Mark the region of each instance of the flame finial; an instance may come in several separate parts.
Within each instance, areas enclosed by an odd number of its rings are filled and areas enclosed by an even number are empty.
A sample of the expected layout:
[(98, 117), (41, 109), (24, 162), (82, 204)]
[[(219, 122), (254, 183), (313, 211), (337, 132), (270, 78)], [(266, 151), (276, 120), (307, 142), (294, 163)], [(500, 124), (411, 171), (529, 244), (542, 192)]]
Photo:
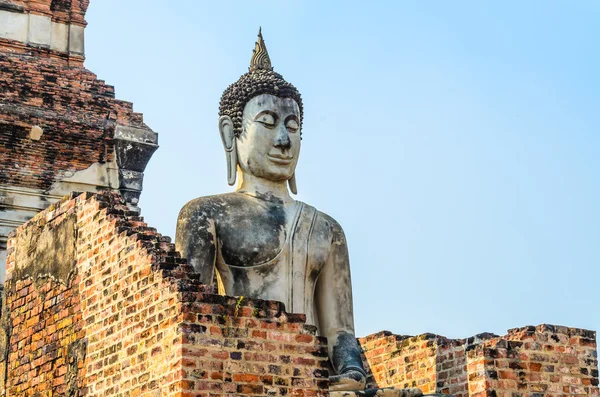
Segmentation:
[(258, 70), (273, 70), (273, 69), (269, 55), (262, 35), (261, 28), (259, 28), (258, 39), (255, 45), (255, 49), (253, 50), (253, 54), (250, 63), (249, 71), (254, 72)]

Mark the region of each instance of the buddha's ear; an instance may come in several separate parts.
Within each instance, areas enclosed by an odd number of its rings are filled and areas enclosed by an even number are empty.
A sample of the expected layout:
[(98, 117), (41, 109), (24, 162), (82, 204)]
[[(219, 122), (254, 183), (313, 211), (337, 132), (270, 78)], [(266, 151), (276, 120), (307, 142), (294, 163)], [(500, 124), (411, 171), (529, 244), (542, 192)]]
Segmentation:
[(219, 130), (226, 155), (227, 167), (227, 174), (228, 184), (231, 186), (235, 184), (237, 172), (237, 152), (236, 139), (234, 131), (234, 127), (232, 119), (228, 116), (221, 116), (219, 119)]
[(288, 185), (290, 189), (291, 192), (295, 195), (297, 195), (297, 187), (295, 173), (294, 173), (288, 181)]

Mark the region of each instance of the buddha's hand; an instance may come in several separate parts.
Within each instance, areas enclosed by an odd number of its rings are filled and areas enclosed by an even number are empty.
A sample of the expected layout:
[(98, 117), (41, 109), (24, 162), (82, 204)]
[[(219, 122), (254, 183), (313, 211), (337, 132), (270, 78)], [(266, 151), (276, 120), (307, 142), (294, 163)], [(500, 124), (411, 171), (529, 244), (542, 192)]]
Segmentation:
[(329, 381), (329, 391), (345, 391), (364, 390), (366, 383), (366, 376), (362, 373), (353, 369), (349, 369), (345, 371), (338, 375), (330, 376)]

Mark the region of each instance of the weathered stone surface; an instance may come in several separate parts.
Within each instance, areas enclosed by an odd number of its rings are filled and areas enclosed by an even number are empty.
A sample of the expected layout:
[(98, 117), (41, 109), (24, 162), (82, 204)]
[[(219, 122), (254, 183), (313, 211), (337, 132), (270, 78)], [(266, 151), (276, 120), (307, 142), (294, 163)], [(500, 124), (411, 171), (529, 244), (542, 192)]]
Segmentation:
[(69, 46), (68, 48), (70, 53), (82, 55), (85, 53), (84, 38), (84, 27), (76, 25), (69, 25)]
[(69, 48), (69, 25), (61, 23), (52, 23), (51, 34), (51, 39), (50, 48), (55, 51), (66, 52)]
[(31, 14), (29, 16), (28, 43), (30, 44), (46, 48), (50, 48), (51, 39), (52, 23), (51, 18), (47, 16)]
[(20, 42), (26, 42), (28, 36), (29, 16), (26, 14), (11, 12), (0, 9), (0, 38), (19, 41)]
[(20, 233), (15, 245), (15, 266), (12, 272), (13, 282), (29, 278), (33, 279), (35, 283), (44, 278), (50, 278), (57, 282), (65, 285), (69, 285), (69, 278), (75, 270), (75, 262), (76, 238), (77, 232), (75, 214), (48, 221), (42, 220), (41, 225), (33, 225)]

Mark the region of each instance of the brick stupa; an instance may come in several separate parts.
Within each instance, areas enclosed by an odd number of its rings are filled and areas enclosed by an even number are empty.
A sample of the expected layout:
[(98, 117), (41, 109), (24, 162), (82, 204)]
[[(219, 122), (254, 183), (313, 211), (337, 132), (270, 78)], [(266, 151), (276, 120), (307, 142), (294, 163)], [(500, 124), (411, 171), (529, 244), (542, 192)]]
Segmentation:
[(131, 103), (115, 99), (114, 88), (83, 67), (84, 51), (85, 14), (89, 1), (56, 0), (18, 1), (0, 0), (0, 268), (4, 271), (6, 240), (9, 232), (71, 191), (97, 191), (105, 189), (118, 190), (123, 194), (129, 206), (135, 209), (142, 189), (143, 170), (157, 146), (157, 134), (143, 123), (142, 115), (134, 112)]

